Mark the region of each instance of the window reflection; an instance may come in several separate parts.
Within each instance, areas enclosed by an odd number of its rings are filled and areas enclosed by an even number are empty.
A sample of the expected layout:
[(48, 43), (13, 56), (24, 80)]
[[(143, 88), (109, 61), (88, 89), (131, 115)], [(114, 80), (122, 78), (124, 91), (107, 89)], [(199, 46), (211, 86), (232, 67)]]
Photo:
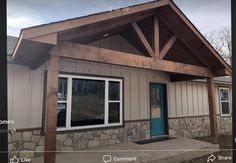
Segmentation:
[(228, 89), (220, 89), (220, 95), (221, 101), (224, 101), (229, 100), (228, 93)]
[(58, 101), (66, 101), (67, 99), (67, 78), (59, 78), (58, 85)]
[(222, 107), (222, 114), (230, 114), (229, 106), (229, 102), (223, 102), (221, 103)]
[(151, 91), (150, 103), (151, 107), (151, 117), (154, 118), (160, 118), (161, 116), (160, 100), (160, 89), (158, 88), (152, 88)]
[(80, 126), (91, 125), (104, 124), (104, 120), (105, 96), (105, 81), (94, 80), (80, 79), (73, 79), (72, 88), (72, 98), (71, 119), (71, 126)]
[(114, 103), (109, 103), (109, 123), (116, 123), (120, 122), (120, 103), (118, 102)]
[(109, 100), (113, 100), (116, 101), (120, 100), (120, 82), (118, 82), (110, 81), (109, 84)]
[(66, 125), (66, 103), (58, 103), (57, 112), (57, 126), (60, 127), (65, 127)]

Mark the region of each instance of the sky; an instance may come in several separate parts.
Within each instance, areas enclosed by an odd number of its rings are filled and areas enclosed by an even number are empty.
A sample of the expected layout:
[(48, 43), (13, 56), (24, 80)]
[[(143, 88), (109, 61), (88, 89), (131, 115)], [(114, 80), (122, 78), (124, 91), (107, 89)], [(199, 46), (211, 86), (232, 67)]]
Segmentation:
[[(100, 12), (133, 5), (153, 1), (151, 0), (49, 0), (7, 0), (7, 31), (8, 35), (14, 36), (18, 37), (21, 29), (24, 28), (38, 25), (82, 16)], [(182, 11), (199, 30), (203, 34), (214, 31), (219, 30), (224, 27), (231, 26), (231, 7), (230, 0), (173, 0), (176, 4)]]

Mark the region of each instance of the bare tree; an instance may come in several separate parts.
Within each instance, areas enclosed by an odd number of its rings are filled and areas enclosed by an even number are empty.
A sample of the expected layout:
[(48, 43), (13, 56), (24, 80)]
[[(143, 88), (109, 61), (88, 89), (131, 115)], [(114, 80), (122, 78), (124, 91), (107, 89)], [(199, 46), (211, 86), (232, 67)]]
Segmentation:
[(206, 34), (205, 35), (206, 38), (211, 44), (225, 60), (227, 63), (231, 64), (232, 52), (231, 32), (231, 28), (229, 27), (225, 27), (220, 30), (211, 32), (210, 32)]

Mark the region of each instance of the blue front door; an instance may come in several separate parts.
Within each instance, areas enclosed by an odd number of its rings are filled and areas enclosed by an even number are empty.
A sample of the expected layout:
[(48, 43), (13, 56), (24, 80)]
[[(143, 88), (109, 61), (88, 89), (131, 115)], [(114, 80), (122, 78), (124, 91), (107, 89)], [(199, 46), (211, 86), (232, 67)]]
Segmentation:
[(161, 136), (162, 135), (166, 135), (166, 121), (165, 96), (165, 85), (153, 83), (150, 83), (149, 95), (150, 101), (150, 121), (151, 133), (151, 137)]

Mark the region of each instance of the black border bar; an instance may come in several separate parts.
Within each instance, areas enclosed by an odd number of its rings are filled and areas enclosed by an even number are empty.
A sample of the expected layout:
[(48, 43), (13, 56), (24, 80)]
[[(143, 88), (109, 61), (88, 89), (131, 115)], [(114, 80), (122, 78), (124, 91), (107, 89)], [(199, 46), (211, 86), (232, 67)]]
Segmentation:
[[(0, 120), (7, 120), (8, 116), (7, 118), (7, 39), (6, 20), (7, 22), (6, 10), (7, 6), (6, 5), (6, 0), (1, 0), (0, 3)], [(0, 162), (3, 163), (7, 163), (8, 161), (8, 153), (5, 151), (8, 151), (8, 133), (6, 132), (0, 132)], [(6, 131), (8, 130), (8, 126), (6, 125), (0, 125), (0, 130), (2, 131)]]
[(236, 122), (236, 109), (235, 111), (236, 105), (236, 71), (235, 72), (236, 66), (236, 55), (235, 57), (236, 49), (236, 29), (235, 31), (236, 25), (236, 16), (235, 18), (236, 12), (236, 2), (235, 0), (231, 0), (231, 13), (232, 13), (231, 17), (232, 25), (231, 27), (232, 31), (232, 70), (233, 68), (232, 75), (232, 88), (233, 92), (232, 97), (232, 142), (233, 152), (232, 150), (233, 162), (235, 163), (236, 161)]

